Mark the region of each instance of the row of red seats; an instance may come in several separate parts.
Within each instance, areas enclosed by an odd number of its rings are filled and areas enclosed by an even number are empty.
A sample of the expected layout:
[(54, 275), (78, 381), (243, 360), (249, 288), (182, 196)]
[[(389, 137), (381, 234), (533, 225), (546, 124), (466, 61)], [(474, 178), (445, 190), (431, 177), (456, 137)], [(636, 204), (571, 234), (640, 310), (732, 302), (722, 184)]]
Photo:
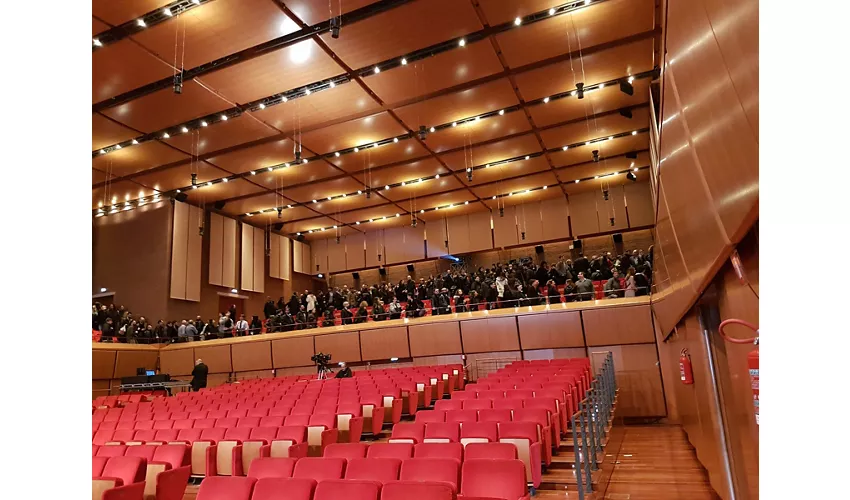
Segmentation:
[[(347, 500), (450, 500), (457, 498), (456, 492), (469, 499), (473, 497), (509, 500), (528, 499), (524, 468), (518, 460), (475, 459), (464, 462), (461, 469), (459, 489), (453, 490), (449, 482), (429, 481), (343, 479), (345, 464), (343, 459), (313, 459), (325, 461), (308, 463), (303, 459), (297, 462), (291, 470), (291, 476), (286, 475), (287, 464), (269, 463), (268, 468), (261, 477), (219, 477), (205, 479), (198, 493), (197, 500), (269, 500), (281, 498), (280, 492), (286, 492), (286, 500), (337, 500), (343, 498)], [(385, 463), (380, 469), (396, 467), (396, 463)], [(257, 461), (255, 467), (261, 464)]]
[(327, 446), (323, 453), (323, 457), (349, 459), (360, 458), (393, 458), (401, 460), (406, 460), (411, 458), (442, 459), (450, 459), (457, 462), (462, 462), (466, 459), (481, 458), (496, 458), (517, 459), (517, 450), (515, 445), (511, 443), (487, 442), (470, 442), (465, 445), (458, 442), (424, 442), (419, 444), (405, 443), (338, 443)]
[[(134, 447), (134, 454), (120, 455), (97, 455), (92, 457), (92, 498), (104, 500), (150, 499), (161, 500), (182, 500), (190, 475), (190, 468), (167, 447), (158, 447), (154, 450), (147, 450), (142, 447)], [(161, 454), (160, 448), (164, 450)]]

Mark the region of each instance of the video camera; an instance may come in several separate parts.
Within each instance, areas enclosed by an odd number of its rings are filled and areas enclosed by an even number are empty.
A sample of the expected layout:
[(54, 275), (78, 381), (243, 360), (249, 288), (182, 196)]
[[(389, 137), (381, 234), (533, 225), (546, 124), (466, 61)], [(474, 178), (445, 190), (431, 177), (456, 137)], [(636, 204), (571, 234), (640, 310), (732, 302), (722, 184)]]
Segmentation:
[(310, 360), (317, 364), (317, 372), (320, 379), (325, 378), (327, 373), (332, 373), (328, 365), (331, 360), (332, 355), (319, 352), (312, 356)]

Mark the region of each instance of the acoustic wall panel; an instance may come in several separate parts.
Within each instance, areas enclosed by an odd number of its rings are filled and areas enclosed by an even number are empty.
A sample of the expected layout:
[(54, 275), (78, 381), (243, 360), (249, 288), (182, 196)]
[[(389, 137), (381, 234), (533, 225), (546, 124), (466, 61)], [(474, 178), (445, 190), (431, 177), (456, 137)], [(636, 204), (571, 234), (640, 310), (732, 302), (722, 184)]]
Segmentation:
[(269, 277), (286, 280), (291, 280), (291, 240), (277, 234), (270, 233), (270, 264)]
[(265, 230), (242, 224), (242, 237), (241, 260), (242, 264), (241, 273), (241, 289), (249, 291), (264, 292), (264, 282)]
[(467, 216), (468, 220), (469, 234), (469, 251), (478, 251), (492, 249), (493, 245), (491, 223), (491, 215), (489, 211), (471, 213)]
[(311, 262), (311, 248), (308, 244), (296, 241), (293, 241), (292, 256), (293, 254), (293, 271), (295, 272), (309, 274)]
[(569, 195), (569, 207), (570, 219), (574, 236), (580, 236), (590, 234), (594, 234), (600, 232), (599, 221), (597, 214), (596, 203), (597, 192), (593, 191)]
[(264, 230), (260, 228), (253, 228), (253, 287), (254, 292), (264, 292), (265, 262), (265, 247), (266, 243)]
[(311, 265), (309, 274), (314, 275), (320, 273), (327, 273), (328, 269), (328, 245), (331, 240), (325, 239), (311, 241)]
[(338, 241), (334, 238), (327, 240), (327, 271), (332, 273), (346, 270), (346, 245), (343, 239), (341, 237)]
[(210, 236), (209, 259), (208, 271), (210, 284), (222, 286), (222, 258), (223, 236), (223, 217), (214, 213), (210, 213), (210, 220), (209, 228)]
[(203, 211), (197, 207), (192, 206), (185, 203), (175, 202), (173, 216), (170, 297), (176, 299), (196, 301), (200, 301), (200, 278), (201, 244), (202, 237), (199, 228), (203, 226)]
[(200, 301), (201, 279), (201, 262), (202, 236), (199, 228), (204, 220), (204, 211), (197, 207), (190, 206), (190, 221), (188, 231), (187, 257), (186, 268), (186, 283), (185, 300)]
[(448, 249), (451, 254), (459, 254), (469, 252), (471, 247), (470, 240), (469, 218), (465, 215), (460, 216), (450, 217), (446, 218), (446, 228), (449, 242)]
[(566, 238), (570, 237), (570, 228), (568, 221), (570, 212), (566, 198), (561, 197), (540, 201), (541, 227), (541, 241), (547, 241)]
[(404, 226), (404, 245), (407, 262), (421, 260), (425, 258), (425, 226), (421, 224), (416, 227), (408, 226)]
[(346, 270), (355, 269), (360, 269), (365, 267), (365, 234), (361, 233), (356, 233), (345, 236), (344, 240), (346, 253), (345, 268)]
[(498, 209), (492, 213), (494, 247), (499, 248), (513, 246), (518, 244), (519, 240), (516, 215), (516, 211), (517, 207), (513, 206), (509, 206), (504, 208), (504, 214), (502, 217)]
[(211, 212), (209, 228), (210, 234), (209, 284), (232, 288), (236, 288), (236, 231), (237, 221)]
[(649, 182), (643, 182), (641, 183), (632, 183), (624, 186), (625, 192), (626, 202), (629, 218), (629, 227), (635, 227), (653, 225), (655, 221), (654, 212), (654, 207), (651, 194)]
[(404, 245), (405, 236), (403, 227), (399, 227), (397, 228), (388, 228), (384, 230), (384, 244), (386, 252), (386, 258), (384, 262), (386, 265), (402, 263), (407, 261)]
[(430, 221), (425, 228), (427, 256), (429, 258), (435, 258), (443, 256), (449, 252), (446, 243), (448, 238), (445, 219)]

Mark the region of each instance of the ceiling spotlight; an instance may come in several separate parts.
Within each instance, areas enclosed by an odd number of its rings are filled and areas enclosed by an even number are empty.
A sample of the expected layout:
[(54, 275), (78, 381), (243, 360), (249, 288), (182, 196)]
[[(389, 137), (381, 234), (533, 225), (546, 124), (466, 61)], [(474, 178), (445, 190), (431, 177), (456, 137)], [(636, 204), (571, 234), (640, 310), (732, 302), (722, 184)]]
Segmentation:
[(594, 162), (598, 162), (599, 160), (599, 151), (597, 150), (593, 150), (592, 153), (592, 159)]
[(380, 145), (377, 143), (373, 143), (372, 146), (374, 148), (376, 148)]
[(381, 70), (380, 69), (378, 66), (375, 66), (374, 71), (375, 75), (376, 74), (380, 73)]
[(399, 141), (399, 140), (397, 137), (393, 139), (394, 144), (395, 143), (398, 143)]
[(633, 131), (631, 134), (632, 136), (633, 134), (633, 136), (637, 134), (637, 131)]
[(287, 209), (291, 209), (292, 207), (292, 205), (287, 205)]
[(586, 140), (585, 145), (590, 145), (591, 143), (591, 141), (587, 141)]
[(401, 215), (398, 213), (396, 213), (395, 216), (398, 217)]
[(206, 184), (207, 187), (211, 186), (214, 184), (210, 181), (209, 180)]
[(358, 195), (361, 195), (362, 193), (361, 189), (360, 191), (359, 189), (357, 192)]
[(265, 109), (265, 105), (264, 103), (260, 103), (258, 107), (262, 110), (263, 109)]
[(440, 177), (439, 173), (438, 175), (437, 173), (435, 176), (435, 179), (439, 179)]
[(172, 18), (173, 14), (169, 7), (168, 9), (167, 6), (163, 11), (164, 14)]
[(403, 182), (402, 180), (401, 185), (403, 188), (406, 184), (406, 182), (404, 181)]
[(167, 139), (171, 137), (170, 136), (167, 132), (163, 134), (163, 138)]
[(581, 181), (578, 179), (577, 179), (573, 182), (578, 183)]
[(311, 93), (310, 89), (309, 88), (305, 88), (305, 95), (310, 95)]
[(138, 144), (138, 141), (135, 139), (134, 138), (131, 142), (131, 144), (136, 145)]
[(229, 179), (228, 178), (224, 178), (221, 180), (225, 183), (229, 182)]
[(501, 116), (504, 115), (505, 111), (503, 108), (502, 110), (500, 110), (498, 114)]
[(401, 60), (401, 64), (403, 65), (407, 65), (407, 61), (406, 58), (402, 58)]
[(591, 0), (585, 0), (584, 3), (584, 5), (589, 5), (591, 2)]
[(181, 129), (181, 132), (186, 133), (190, 130), (186, 127), (184, 125)]
[(177, 194), (180, 194), (181, 192), (180, 188), (179, 190), (178, 188), (176, 191)]
[(452, 122), (452, 127), (456, 127), (457, 126), (457, 122)]
[(637, 178), (636, 174), (632, 172), (628, 172), (626, 175), (626, 178), (634, 182), (638, 179)]
[(337, 225), (335, 225), (334, 224), (333, 229), (337, 229)]
[(548, 187), (549, 186), (545, 185), (541, 188), (544, 190), (548, 189)]
[(193, 189), (197, 189), (198, 187), (197, 185), (193, 185), (192, 188)]
[(222, 121), (226, 121), (228, 120), (228, 116), (223, 114), (222, 116), (221, 114), (221, 119)]
[(267, 170), (269, 171), (273, 171), (273, 167), (269, 166)]
[(308, 163), (309, 160), (306, 158), (305, 157), (302, 161), (302, 164), (304, 164)]
[(509, 197), (513, 196), (513, 192), (511, 192), (509, 193), (508, 194)]
[(420, 211), (420, 214), (425, 212), (424, 208), (423, 210), (422, 208)]
[(599, 83), (598, 89), (600, 90), (604, 88), (606, 84), (602, 83), (600, 85)]
[(98, 40), (100, 39), (94, 38), (93, 41), (94, 46), (99, 47), (103, 46), (102, 45), (102, 43)]
[(308, 230), (308, 234), (311, 234), (313, 231), (314, 230)]
[(625, 82), (622, 81), (619, 83), (620, 91), (630, 96), (634, 95), (634, 89), (632, 84), (627, 81)]
[(330, 196), (326, 199), (329, 201), (333, 200), (332, 199), (332, 197)]
[(433, 126), (429, 129), (431, 133), (434, 133), (435, 131), (435, 126), (434, 128)]
[(355, 147), (354, 150), (355, 153), (359, 152), (359, 148), (357, 147)]
[(476, 116), (475, 119), (476, 122), (480, 121), (481, 117), (480, 116)]
[(463, 38), (459, 40), (458, 44), (460, 47), (464, 47), (466, 44), (465, 38), (464, 40)]
[(140, 19), (137, 20), (136, 23), (139, 27), (144, 28), (146, 27), (146, 24), (144, 20), (140, 18)]
[(610, 136), (609, 135), (608, 140), (613, 140), (613, 136)]
[(318, 200), (314, 199), (312, 201), (314, 204), (318, 202), (316, 201)]
[(550, 8), (549, 11), (549, 15), (554, 15), (556, 11), (556, 9), (554, 8)]
[(544, 98), (543, 101), (544, 103), (548, 103), (550, 99), (548, 96)]
[(358, 225), (361, 223), (358, 221), (357, 220), (355, 224)]
[(635, 167), (634, 166), (633, 171), (636, 172), (638, 171), (638, 167)]
[(469, 203), (469, 201), (465, 201), (464, 204), (464, 205), (468, 205)]
[(99, 154), (104, 154), (107, 152), (103, 149), (102, 148), (99, 152)]
[(578, 99), (583, 99), (584, 97), (584, 84), (581, 82), (577, 83), (576, 82), (576, 87), (577, 91)]
[(201, 126), (203, 127), (207, 127), (208, 125), (209, 124), (205, 121), (201, 121)]
[(627, 80), (629, 84), (632, 84), (634, 82), (635, 78), (634, 76), (629, 76), (628, 80)]
[(567, 151), (569, 148), (569, 146), (563, 146), (562, 149), (562, 151)]
[(390, 188), (389, 184), (388, 186), (387, 184), (385, 187), (385, 190), (389, 190)]
[(115, 147), (116, 150), (119, 150), (123, 147), (119, 144), (118, 143)]
[(282, 102), (286, 103), (288, 100), (288, 99), (285, 95), (282, 99)]
[(338, 152), (336, 152), (334, 153), (335, 157), (339, 157), (340, 155), (340, 153)]
[(200, 0), (192, 0), (192, 4), (193, 3), (196, 5), (200, 5)]
[(295, 235), (300, 236), (301, 236), (301, 233), (299, 232)]
[(517, 17), (516, 19), (515, 17), (514, 24), (517, 26), (519, 26), (522, 22), (521, 18), (519, 17)]
[(336, 84), (332, 81), (329, 82), (329, 87), (331, 88), (335, 88)]
[(598, 174), (597, 176), (594, 176), (594, 178), (595, 180), (599, 178)]
[(577, 90), (576, 92), (575, 90), (571, 92), (572, 97), (573, 96), (576, 96), (577, 94)]
[(256, 175), (256, 171), (253, 171), (253, 170), (249, 173), (252, 175)]

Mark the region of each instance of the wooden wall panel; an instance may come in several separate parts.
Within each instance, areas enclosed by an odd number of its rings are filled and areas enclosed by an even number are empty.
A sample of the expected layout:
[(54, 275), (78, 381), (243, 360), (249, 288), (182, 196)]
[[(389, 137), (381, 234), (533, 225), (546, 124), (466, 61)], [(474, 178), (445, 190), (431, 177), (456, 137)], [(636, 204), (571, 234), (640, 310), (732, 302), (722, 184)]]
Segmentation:
[(264, 293), (265, 283), (265, 231), (260, 228), (254, 228), (253, 235), (253, 291), (260, 293)]
[(403, 326), (396, 327), (364, 330), (360, 331), (360, 341), (362, 357), (362, 361), (387, 360), (394, 357), (401, 358), (406, 358), (410, 357), (410, 350), (408, 342), (407, 328)]
[(550, 349), (528, 350), (523, 350), (523, 359), (530, 360), (553, 359), (566, 359), (587, 357), (587, 350), (583, 347), (578, 348), (568, 348)]
[(390, 228), (384, 229), (384, 244), (386, 255), (384, 262), (385, 265), (407, 262), (406, 253), (404, 246), (404, 228), (399, 227), (397, 228)]
[(570, 237), (570, 226), (568, 223), (568, 219), (570, 212), (566, 198), (561, 197), (540, 201), (542, 235), (543, 241), (566, 238)]
[(182, 376), (191, 374), (194, 364), (195, 359), (193, 349), (164, 349), (160, 350), (160, 369), (161, 373), (173, 376)]
[(261, 370), (271, 370), (272, 366), (271, 349), (271, 341), (264, 341), (262, 342), (240, 342), (231, 344), (232, 366), (234, 372)]
[(327, 239), (322, 239), (320, 240), (313, 240), (311, 243), (311, 266), (308, 274), (314, 275), (320, 273), (328, 273), (328, 245), (331, 240)]
[(224, 218), (222, 225), (222, 286), (235, 289), (238, 285), (237, 281), (237, 263), (238, 225), (236, 219)]
[(520, 341), (523, 350), (534, 349), (545, 349), (575, 347), (584, 347), (584, 341), (580, 312), (551, 312), (546, 314), (524, 315), (518, 317), (518, 322)]
[(293, 266), (293, 271), (299, 273), (306, 273), (310, 266), (304, 266), (304, 253), (307, 251), (305, 243), (294, 241), (292, 242)]
[(589, 355), (598, 352), (612, 351), (619, 393), (617, 410), (618, 416), (627, 417), (652, 417), (665, 416), (666, 412), (660, 372), (658, 365), (658, 358), (655, 344), (601, 346), (588, 348)]
[[(231, 344), (219, 345), (203, 347), (194, 347), (194, 355), (195, 359), (202, 359), (207, 366), (210, 374), (215, 373), (229, 373), (233, 371), (232, 367), (231, 352)], [(194, 365), (194, 360), (192, 364)]]
[(310, 359), (315, 353), (314, 348), (314, 337), (310, 336), (272, 340), (272, 356), (274, 368), (284, 368), (310, 366), (314, 364)]
[(92, 379), (97, 380), (105, 380), (112, 379), (115, 367), (116, 355), (116, 351), (96, 349), (92, 349)]
[(459, 324), (456, 322), (440, 322), (436, 323), (417, 325), (412, 325), (408, 327), (411, 356), (415, 357), (451, 354), (457, 354), (462, 353)]
[(629, 227), (637, 227), (653, 225), (655, 221), (654, 212), (654, 205), (652, 199), (649, 182), (642, 182), (640, 183), (632, 183), (624, 185), (624, 190), (629, 218)]
[(411, 262), (425, 259), (425, 226), (421, 224), (416, 227), (408, 226), (404, 226), (404, 245), (406, 258), (405, 262)]
[(493, 248), (491, 224), (491, 214), (487, 211), (472, 213), (468, 215), (469, 237), (469, 251), (476, 251), (487, 250)]
[(351, 332), (343, 332), (325, 335), (317, 335), (315, 338), (315, 351), (333, 355), (332, 360), (334, 364), (341, 361), (352, 362), (361, 362), (360, 343), (359, 332), (355, 331)]
[(185, 299), (186, 291), (186, 273), (188, 242), (189, 216), (189, 205), (181, 202), (175, 202), (173, 213), (171, 264), (170, 297), (177, 299)]
[(448, 249), (450, 254), (459, 254), (467, 252), (471, 249), (470, 239), (469, 218), (464, 214), (459, 216), (449, 217), (445, 219), (449, 244)]
[(596, 206), (596, 201), (597, 193), (594, 191), (582, 193), (574, 194), (569, 195), (569, 206), (570, 220), (573, 234), (577, 237), (588, 234), (592, 234), (600, 232)]
[(445, 242), (448, 238), (445, 219), (440, 219), (428, 223), (425, 229), (427, 256), (429, 258), (437, 258), (445, 255), (449, 252)]
[(499, 211), (495, 211), (492, 215), (493, 227), (493, 235), (494, 247), (498, 248), (511, 246), (519, 244), (519, 230), (517, 226), (516, 211), (517, 207), (513, 206), (509, 206), (504, 208), (504, 217), (500, 216)]
[(213, 285), (224, 286), (222, 283), (222, 273), (223, 227), (223, 217), (215, 213), (211, 213), (209, 227), (210, 236), (209, 251), (208, 282)]
[(329, 239), (327, 245), (327, 270), (332, 273), (346, 270), (346, 245), (341, 237), (338, 243), (336, 239)]
[(190, 217), (188, 235), (186, 272), (186, 286), (185, 299), (188, 300), (199, 302), (201, 298), (201, 262), (202, 242), (203, 238), (199, 229), (204, 220), (204, 211), (197, 207), (190, 206)]
[(281, 236), (274, 233), (269, 233), (269, 277), (280, 279), (281, 271), (281, 255), (280, 257)]
[(384, 246), (384, 234), (383, 230), (365, 232), (365, 267), (376, 267), (384, 264), (385, 255)]
[(119, 350), (116, 357), (115, 370), (113, 377), (116, 378), (136, 376), (137, 368), (143, 367), (147, 370), (154, 370), (157, 364), (158, 354), (158, 350)]
[[(541, 215), (541, 202), (531, 202), (516, 207), (520, 238), (520, 243), (530, 243), (544, 241), (542, 220)], [(525, 233), (525, 240), (521, 240), (521, 234), (524, 229)]]
[(246, 224), (241, 224), (241, 289), (250, 291), (254, 289), (254, 275), (253, 271), (254, 251), (254, 244), (253, 227)]
[(292, 263), (291, 240), (278, 234), (270, 233), (269, 238), (270, 243), (269, 276), (276, 279), (291, 280)]
[(106, 396), (110, 395), (111, 381), (109, 380), (92, 380), (92, 399), (102, 396)]
[(641, 306), (619, 307), (604, 309), (582, 311), (582, 316), (587, 346), (609, 345), (613, 343), (622, 344), (653, 343), (655, 339), (651, 317), (650, 307), (646, 304)]
[[(596, 203), (599, 231), (608, 231), (621, 230), (627, 228), (628, 226), (623, 187), (621, 184), (614, 186), (609, 186), (609, 199), (606, 201), (602, 192), (596, 190)], [(614, 217), (614, 225), (610, 224), (610, 217)]]
[(469, 320), (460, 322), (461, 335), (463, 350), (466, 354), (473, 353), (499, 351), (516, 351), (520, 350), (517, 328), (516, 317), (512, 317)]
[(365, 236), (362, 232), (345, 236), (344, 243), (345, 241), (346, 261), (345, 259), (346, 270), (355, 269), (360, 269), (366, 267), (365, 252)]

